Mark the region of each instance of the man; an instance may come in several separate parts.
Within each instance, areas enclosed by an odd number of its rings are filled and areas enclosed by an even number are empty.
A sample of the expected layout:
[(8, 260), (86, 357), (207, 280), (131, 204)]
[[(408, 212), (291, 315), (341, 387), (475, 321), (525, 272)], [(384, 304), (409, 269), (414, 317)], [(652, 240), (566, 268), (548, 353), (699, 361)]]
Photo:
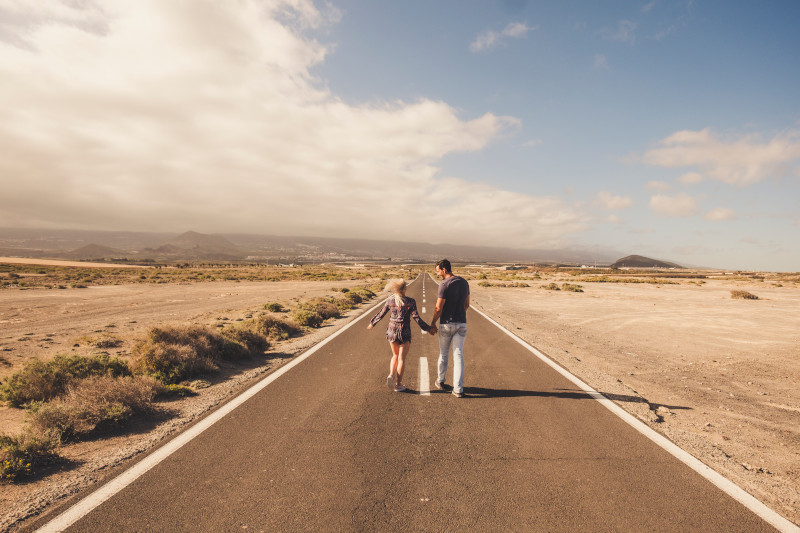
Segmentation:
[(440, 325), (438, 329), (440, 350), (438, 361), (438, 375), (435, 385), (439, 390), (445, 388), (445, 376), (448, 366), (449, 355), (451, 344), (453, 349), (453, 385), (452, 394), (458, 398), (463, 397), (463, 380), (464, 368), (463, 347), (467, 331), (466, 312), (470, 304), (469, 284), (464, 278), (453, 275), (451, 265), (447, 259), (443, 259), (436, 264), (435, 271), (442, 281), (438, 288), (438, 297), (431, 323), (432, 327), (436, 331), (436, 323), (441, 319)]

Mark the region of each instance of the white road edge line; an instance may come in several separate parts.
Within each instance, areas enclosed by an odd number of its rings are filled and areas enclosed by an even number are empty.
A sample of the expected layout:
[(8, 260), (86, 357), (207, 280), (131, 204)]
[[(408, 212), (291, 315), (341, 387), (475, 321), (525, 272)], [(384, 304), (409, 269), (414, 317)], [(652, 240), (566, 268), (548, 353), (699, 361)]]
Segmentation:
[(78, 502), (63, 513), (37, 530), (42, 533), (60, 532), (66, 529), (171, 455), (280, 377), (315, 353), (329, 342), (384, 304), (382, 300), (333, 334), (266, 377), (210, 415), (182, 433), (124, 472)]
[(535, 355), (545, 363), (584, 391), (628, 424), (705, 478), (724, 492), (756, 514), (778, 530), (785, 533), (800, 533), (800, 527), (786, 519), (735, 484), (663, 436), (598, 392), (497, 322), (472, 304), (470, 307)]
[(419, 395), (424, 396), (430, 396), (430, 385), (429, 378), (428, 359), (425, 357), (420, 357), (419, 368)]

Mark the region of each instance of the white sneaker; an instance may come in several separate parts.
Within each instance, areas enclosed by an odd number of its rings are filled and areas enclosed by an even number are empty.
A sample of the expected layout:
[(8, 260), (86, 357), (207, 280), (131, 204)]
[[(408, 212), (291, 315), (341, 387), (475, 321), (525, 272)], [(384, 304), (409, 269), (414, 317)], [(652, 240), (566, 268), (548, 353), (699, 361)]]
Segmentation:
[(394, 389), (395, 387), (394, 379), (393, 375), (388, 375), (387, 378), (386, 382), (387, 386), (391, 389)]

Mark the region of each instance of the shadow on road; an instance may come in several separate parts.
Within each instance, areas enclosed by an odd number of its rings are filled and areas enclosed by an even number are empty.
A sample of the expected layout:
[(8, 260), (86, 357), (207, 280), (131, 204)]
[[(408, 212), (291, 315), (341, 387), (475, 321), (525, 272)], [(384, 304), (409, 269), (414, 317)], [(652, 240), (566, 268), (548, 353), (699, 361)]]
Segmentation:
[[(581, 400), (594, 399), (589, 393), (578, 389), (556, 389), (552, 391), (539, 391), (504, 389), (494, 389), (478, 387), (464, 387), (465, 398), (485, 399), (490, 398), (529, 397), (553, 397), (565, 399)], [(691, 407), (667, 405), (651, 403), (644, 398), (637, 396), (600, 392), (605, 398), (618, 402), (639, 403), (646, 404), (651, 410), (655, 410), (661, 407), (671, 410), (691, 410)]]

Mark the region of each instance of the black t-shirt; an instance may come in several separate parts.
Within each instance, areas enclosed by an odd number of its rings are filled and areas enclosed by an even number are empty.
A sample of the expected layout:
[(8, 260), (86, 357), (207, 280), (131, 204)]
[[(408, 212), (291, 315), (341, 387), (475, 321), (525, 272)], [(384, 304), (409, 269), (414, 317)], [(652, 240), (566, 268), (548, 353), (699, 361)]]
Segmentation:
[(464, 306), (466, 299), (470, 292), (468, 283), (464, 278), (457, 276), (451, 276), (442, 281), (438, 288), (438, 298), (446, 299), (445, 301), (440, 319), (440, 323), (444, 324), (449, 323), (466, 323), (466, 311)]

